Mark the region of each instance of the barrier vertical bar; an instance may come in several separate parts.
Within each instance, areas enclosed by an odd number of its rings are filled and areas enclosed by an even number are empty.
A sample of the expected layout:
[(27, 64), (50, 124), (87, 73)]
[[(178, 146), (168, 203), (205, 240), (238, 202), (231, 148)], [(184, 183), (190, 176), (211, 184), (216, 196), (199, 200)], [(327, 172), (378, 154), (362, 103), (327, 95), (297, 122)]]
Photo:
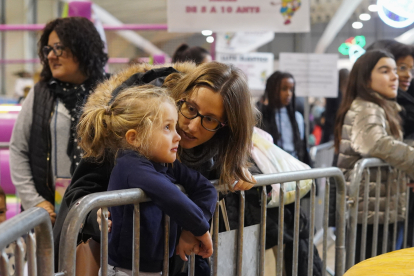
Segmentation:
[(396, 249), (397, 235), (398, 217), (399, 201), (400, 185), (400, 181), (402, 181), (401, 176), (401, 171), (398, 171), (397, 182), (397, 188), (395, 196), (395, 202), (394, 207), (395, 205), (394, 216), (395, 220), (394, 218), (393, 234), (392, 247), (392, 251), (395, 251)]
[[(35, 231), (36, 243), (36, 252), (37, 256), (36, 261), (37, 275), (41, 276), (46, 275), (52, 275), (55, 271), (53, 259), (54, 252), (52, 227), (49, 214), (41, 208), (37, 207), (25, 211), (27, 216), (29, 217), (35, 214), (37, 219), (36, 223), (43, 222), (34, 227)], [(43, 212), (42, 216), (37, 215), (38, 212)]]
[(390, 200), (391, 188), (393, 175), (393, 171), (390, 166), (389, 168), (388, 166), (388, 170), (387, 189), (386, 200), (385, 209), (385, 213), (383, 235), (382, 254), (386, 253), (387, 251), (388, 237), (389, 217), (389, 212)]
[(103, 276), (107, 276), (108, 274), (108, 210), (107, 206), (102, 208), (101, 219), (101, 245), (100, 243), (101, 251), (101, 275)]
[(212, 262), (210, 262), (211, 269), (210, 270), (213, 276), (217, 276), (218, 270), (218, 242), (219, 222), (219, 195), (217, 195), (217, 198), (216, 207), (213, 219), (213, 251)]
[(168, 276), (169, 274), (169, 243), (170, 223), (170, 217), (167, 215), (165, 215), (164, 232), (164, 251), (163, 270), (162, 275)]
[(283, 236), (284, 216), (284, 183), (280, 183), (279, 198), (279, 215), (278, 236), (278, 250), (276, 268), (276, 275), (279, 275), (278, 276), (282, 275), (283, 269)]
[(27, 258), (28, 268), (28, 272), (30, 276), (35, 276), (36, 274), (36, 268), (35, 245), (34, 234), (31, 232), (30, 231), (26, 238), (27, 250)]
[(0, 275), (9, 275), (8, 271), (9, 263), (7, 255), (5, 252), (4, 248), (3, 248), (1, 253), (0, 260)]
[(265, 254), (266, 234), (266, 230), (267, 210), (267, 199), (266, 186), (262, 186), (261, 201), (261, 214), (260, 235), (260, 241), (259, 262), (259, 276), (264, 276), (265, 268)]
[[(316, 184), (314, 179), (312, 179), (311, 195), (310, 206), (310, 225), (309, 229), (314, 229), (315, 227), (315, 208), (316, 188)], [(313, 275), (313, 250), (309, 250), (308, 255), (308, 275)], [(309, 239), (308, 248), (312, 248), (313, 247), (314, 239), (314, 231), (309, 231)]]
[(294, 226), (294, 230), (293, 251), (293, 255), (292, 274), (293, 276), (297, 276), (298, 270), (298, 257), (299, 237), (300, 207), (300, 181), (296, 181), (295, 190), (295, 209)]
[(15, 275), (18, 276), (23, 276), (24, 272), (24, 253), (22, 239), (20, 238), (16, 241), (15, 254)]
[(346, 257), (345, 242), (346, 212), (346, 186), (344, 177), (342, 173), (334, 175), (336, 186), (336, 221), (336, 232), (335, 255), (335, 275), (344, 275), (346, 268), (346, 262), (345, 255)]
[(349, 189), (349, 202), (350, 206), (349, 211), (349, 229), (347, 234), (348, 236), (347, 238), (349, 241), (347, 245), (346, 264), (347, 269), (351, 268), (355, 262), (356, 242), (356, 238), (358, 219), (357, 220), (358, 214), (358, 207), (359, 201), (358, 203), (359, 193), (359, 184), (361, 180), (361, 175), (363, 171), (363, 161), (359, 160), (355, 165), (353, 174), (351, 176), (351, 181)]
[[(407, 177), (404, 173), (403, 183), (403, 187), (406, 187), (406, 197), (405, 214), (404, 233), (403, 248), (407, 248), (407, 244), (408, 228), (409, 215), (410, 215), (409, 210), (410, 194), (410, 187), (407, 187), (407, 181)], [(410, 214), (413, 215), (414, 215), (414, 214)]]
[[(366, 168), (365, 173), (364, 193), (363, 204), (363, 215), (362, 222), (361, 241), (360, 256), (360, 260), (356, 260), (359, 262), (362, 261), (366, 259), (366, 251), (367, 231), (367, 217), (368, 213), (369, 193), (370, 175), (370, 171), (369, 168)], [(372, 242), (374, 243), (378, 242), (373, 240)]]
[(194, 276), (195, 274), (195, 253), (191, 253), (191, 254), (188, 259), (189, 259), (189, 261), (188, 276)]
[(240, 197), (239, 195), (240, 200), (239, 207), (239, 221), (238, 238), (238, 242), (237, 251), (238, 249), (237, 256), (237, 262), (236, 275), (238, 276), (242, 276), (242, 272), (243, 254), (243, 246), (244, 228), (244, 224), (245, 204), (245, 196), (244, 191), (240, 191)]
[(139, 275), (140, 253), (140, 208), (139, 204), (135, 204), (134, 206), (133, 227), (133, 251), (132, 255), (133, 259), (132, 268), (132, 274), (133, 276), (137, 276)]
[[(374, 220), (373, 237), (373, 241), (378, 241), (378, 237), (379, 219), (379, 202), (381, 183), (381, 168), (377, 167), (376, 183), (375, 192), (375, 207)], [(377, 242), (373, 242), (372, 245), (372, 257), (375, 257), (377, 254)]]
[(323, 261), (322, 276), (326, 276), (327, 260), (327, 242), (328, 238), (329, 210), (329, 203), (330, 183), (328, 177), (327, 179), (327, 184), (325, 187), (324, 207), (324, 211), (323, 232)]

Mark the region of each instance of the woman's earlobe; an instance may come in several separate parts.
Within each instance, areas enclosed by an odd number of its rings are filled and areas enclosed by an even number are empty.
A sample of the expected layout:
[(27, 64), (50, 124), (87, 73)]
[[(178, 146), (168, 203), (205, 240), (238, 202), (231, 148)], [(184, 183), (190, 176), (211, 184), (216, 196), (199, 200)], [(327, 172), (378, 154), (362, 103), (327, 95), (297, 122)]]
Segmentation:
[(138, 148), (140, 145), (140, 140), (139, 142), (137, 131), (133, 129), (130, 129), (126, 132), (125, 137), (125, 138), (128, 144), (136, 148)]

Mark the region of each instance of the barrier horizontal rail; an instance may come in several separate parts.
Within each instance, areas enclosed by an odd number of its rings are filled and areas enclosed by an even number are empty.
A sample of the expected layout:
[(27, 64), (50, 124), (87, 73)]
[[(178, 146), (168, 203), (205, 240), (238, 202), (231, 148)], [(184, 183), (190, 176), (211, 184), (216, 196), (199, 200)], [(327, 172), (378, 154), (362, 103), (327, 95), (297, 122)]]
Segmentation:
[(10, 145), (10, 143), (8, 142), (0, 142), (0, 149), (8, 149)]
[[(394, 221), (390, 222), (394, 224), (392, 244), (394, 251), (396, 246), (398, 214), (400, 201), (405, 199), (400, 197), (400, 193), (406, 193), (405, 201), (405, 208), (404, 235), (403, 248), (406, 247), (407, 241), (409, 206), (409, 189), (407, 186), (407, 179), (404, 173), (392, 167), (380, 159), (376, 158), (365, 158), (360, 160), (355, 165), (350, 180), (351, 180), (348, 188), (349, 218), (349, 223), (348, 244), (346, 256), (346, 269), (351, 268), (355, 263), (356, 249), (360, 252), (360, 261), (365, 260), (367, 247), (366, 245), (367, 237), (369, 202), (369, 186), (372, 181), (370, 170), (376, 169), (375, 186), (375, 207), (373, 224), (373, 228), (371, 258), (377, 255), (378, 232), (379, 232), (380, 199), (381, 187), (383, 183), (382, 173), (387, 172), (385, 205), (383, 229), (382, 245), (382, 254), (387, 251), (389, 221), (390, 211), (390, 201), (392, 197), (395, 201), (394, 208)], [(363, 206), (362, 223), (358, 222), (358, 217), (360, 196), (359, 193), (363, 187), (364, 197), (362, 201)], [(360, 248), (357, 248), (356, 240), (357, 240), (357, 231), (358, 224), (361, 224), (361, 239)], [(391, 195), (391, 186), (395, 186), (396, 192)], [(393, 180), (397, 180), (397, 185), (392, 185)], [(402, 185), (402, 191), (399, 190)]]
[[(16, 275), (23, 275), (24, 259), (22, 245), (20, 239), (23, 236), (27, 234), (27, 248), (28, 270), (31, 274), (29, 275), (34, 275), (35, 267), (37, 268), (37, 275), (46, 276), (54, 276), (54, 256), (53, 243), (52, 226), (48, 212), (42, 208), (37, 207), (33, 207), (0, 224), (0, 248), (1, 252), (0, 261), (0, 275), (10, 275), (7, 271), (8, 263), (7, 255), (4, 252), (5, 247), (11, 243), (17, 241), (17, 247), (15, 259), (15, 263)], [(36, 243), (33, 239), (33, 235), (29, 232), (34, 228)]]
[[(59, 272), (70, 276), (75, 275), (76, 251), (76, 247), (79, 230), (84, 220), (90, 211), (97, 208), (108, 207), (119, 205), (134, 204), (135, 210), (139, 211), (139, 203), (148, 201), (150, 200), (141, 189), (129, 189), (116, 191), (97, 193), (86, 196), (79, 200), (70, 210), (62, 228), (63, 230), (60, 241), (59, 262)], [(337, 168), (325, 168), (274, 174), (260, 175), (255, 176), (257, 183), (254, 187), (262, 187), (262, 200), (266, 203), (266, 191), (265, 186), (277, 183), (281, 183), (280, 199), (281, 204), (279, 211), (280, 225), (282, 230), (279, 233), (279, 240), (283, 245), (283, 183), (286, 182), (296, 181), (297, 197), (297, 204), (298, 206), (299, 188), (299, 181), (302, 180), (326, 177), (331, 177), (335, 179), (337, 184), (337, 223), (337, 229), (335, 265), (335, 272), (337, 276), (343, 275), (345, 268), (345, 183), (342, 172)], [(242, 274), (243, 251), (244, 205), (244, 192), (240, 192), (240, 204), (238, 240), (238, 247), (236, 271), (236, 275), (241, 276)], [(259, 263), (258, 274), (264, 276), (264, 251), (266, 227), (266, 205), (262, 204), (261, 218)], [(211, 264), (211, 270), (213, 275), (217, 275), (218, 271), (218, 231), (219, 211), (217, 207), (213, 219), (213, 242), (214, 252)], [(102, 214), (102, 237), (107, 238), (107, 224), (106, 208), (104, 208)], [(137, 275), (139, 268), (139, 248), (134, 248), (134, 260), (133, 268), (137, 268), (132, 275)], [(105, 268), (107, 261), (106, 249), (103, 249), (101, 259), (103, 266), (103, 276), (106, 273)], [(218, 192), (223, 191), (223, 187), (216, 186)], [(163, 275), (168, 275), (168, 269), (164, 268)], [(139, 222), (134, 220), (134, 226), (138, 228)], [(168, 262), (168, 251), (166, 257), (163, 261)], [(282, 269), (279, 261), (278, 263), (278, 270)], [(299, 243), (296, 241), (294, 245), (296, 249)], [(310, 231), (312, 240), (314, 231)], [(213, 184), (217, 184), (217, 181), (212, 181)], [(295, 224), (299, 218), (298, 216), (295, 220)], [(279, 253), (278, 259), (282, 257)], [(312, 269), (312, 265), (310, 265), (310, 272)], [(312, 190), (314, 196), (315, 189)], [(137, 241), (136, 234), (134, 240)], [(282, 250), (284, 246), (279, 246)]]

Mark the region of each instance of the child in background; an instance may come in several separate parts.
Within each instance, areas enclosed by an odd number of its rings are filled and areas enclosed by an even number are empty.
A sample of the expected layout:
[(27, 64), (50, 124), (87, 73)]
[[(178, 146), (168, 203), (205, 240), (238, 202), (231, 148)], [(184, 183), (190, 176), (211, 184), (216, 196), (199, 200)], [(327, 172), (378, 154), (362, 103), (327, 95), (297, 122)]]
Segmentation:
[(276, 71), (266, 80), (265, 98), (268, 100), (268, 104), (261, 106), (261, 111), (263, 115), (262, 122), (262, 129), (272, 135), (275, 144), (299, 160), (307, 164), (311, 163), (307, 147), (307, 142), (305, 139), (305, 128), (303, 116), (295, 109), (295, 86), (296, 84), (294, 78), (290, 73), (284, 72)]
[[(5, 249), (4, 251), (6, 254), (9, 262), (8, 263), (8, 275), (13, 276), (15, 275), (16, 268), (15, 267), (15, 260), (16, 242), (11, 242), (13, 243), (8, 244)], [(0, 224), (6, 221), (6, 213), (7, 209), (6, 200), (6, 195), (3, 189), (0, 186)], [(23, 246), (24, 255), (25, 257), (26, 246), (23, 238), (20, 238), (21, 241)], [(27, 275), (27, 266), (25, 263), (24, 271), (24, 275)]]
[[(105, 102), (107, 97), (97, 93), (91, 95), (86, 105), (78, 127), (80, 145), (85, 152), (84, 157), (92, 157), (99, 161), (103, 159), (108, 150), (116, 153), (116, 164), (111, 174), (108, 191), (132, 188), (141, 188), (152, 201), (140, 204), (140, 218), (141, 222), (140, 235), (140, 271), (148, 275), (161, 275), (164, 247), (163, 219), (164, 213), (170, 216), (170, 238), (169, 251), (171, 257), (175, 250), (175, 244), (180, 225), (183, 231), (176, 250), (184, 261), (191, 251), (205, 258), (212, 255), (212, 243), (209, 231), (209, 221), (214, 213), (217, 196), (217, 192), (210, 182), (199, 173), (181, 164), (176, 158), (180, 137), (176, 131), (178, 116), (177, 108), (172, 98), (167, 95), (165, 89), (148, 85), (117, 90), (118, 93), (108, 90), (112, 95), (110, 102)], [(110, 207), (112, 222), (112, 229), (109, 235), (109, 269), (113, 275), (132, 275), (132, 265), (133, 205)], [(183, 186), (188, 196), (175, 187), (175, 183)]]

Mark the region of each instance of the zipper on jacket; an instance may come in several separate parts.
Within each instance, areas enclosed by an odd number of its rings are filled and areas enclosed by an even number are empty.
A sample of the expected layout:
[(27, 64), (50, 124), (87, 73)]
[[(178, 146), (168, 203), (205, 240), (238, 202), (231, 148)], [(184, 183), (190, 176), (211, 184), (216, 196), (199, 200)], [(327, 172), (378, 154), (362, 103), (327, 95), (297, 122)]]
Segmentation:
[[(54, 193), (53, 189), (52, 189), (50, 181), (51, 181), (50, 170), (50, 160), (51, 144), (50, 123), (54, 113), (53, 109), (50, 116), (50, 119), (48, 123), (49, 127), (48, 136), (48, 144), (47, 161), (46, 180), (46, 184), (50, 191), (51, 191), (53, 195)], [(54, 197), (56, 195), (52, 196)]]

